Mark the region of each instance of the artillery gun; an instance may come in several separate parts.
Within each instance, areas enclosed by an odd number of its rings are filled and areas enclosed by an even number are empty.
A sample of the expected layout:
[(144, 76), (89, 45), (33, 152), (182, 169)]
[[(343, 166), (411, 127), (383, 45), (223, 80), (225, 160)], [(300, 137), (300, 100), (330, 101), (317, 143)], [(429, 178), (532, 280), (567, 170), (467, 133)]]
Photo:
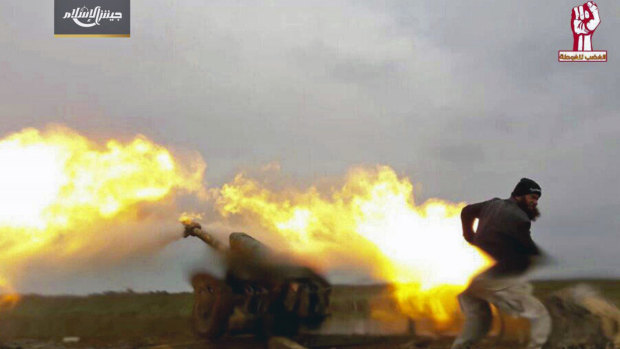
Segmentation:
[(195, 236), (217, 251), (225, 259), (227, 270), (223, 280), (206, 273), (193, 274), (191, 281), (194, 291), (194, 301), (192, 318), (194, 330), (201, 336), (212, 339), (216, 338), (226, 333), (254, 333), (261, 336), (280, 335), (295, 335), (300, 327), (317, 328), (327, 316), (331, 286), (325, 279), (308, 267), (293, 263), (277, 255), (259, 241), (244, 233), (230, 233), (228, 248), (207, 232), (196, 222), (186, 220), (181, 222), (185, 226), (184, 237)]

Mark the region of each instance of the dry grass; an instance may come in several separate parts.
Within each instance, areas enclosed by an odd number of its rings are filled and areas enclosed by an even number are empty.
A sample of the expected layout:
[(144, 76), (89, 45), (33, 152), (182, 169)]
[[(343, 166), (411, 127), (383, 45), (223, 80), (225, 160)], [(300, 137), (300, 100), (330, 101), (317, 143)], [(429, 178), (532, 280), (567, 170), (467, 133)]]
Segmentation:
[[(59, 340), (67, 336), (76, 336), (100, 343), (107, 342), (129, 341), (134, 346), (148, 345), (166, 342), (196, 341), (190, 326), (190, 316), (193, 299), (192, 293), (178, 293), (172, 294), (164, 292), (144, 293), (125, 292), (121, 293), (109, 293), (84, 296), (52, 296), (24, 295), (21, 301), (12, 309), (0, 312), (0, 341), (9, 341), (21, 338), (33, 338), (41, 340)], [(331, 311), (335, 316), (354, 318), (364, 318), (370, 315), (370, 304), (385, 302), (385, 307), (392, 308), (385, 286), (336, 286), (333, 291)], [(620, 280), (570, 280), (568, 281), (543, 281), (535, 282), (536, 293), (540, 297), (544, 297), (554, 291), (579, 282), (586, 282), (600, 289), (604, 295), (617, 304), (620, 304)], [(431, 348), (450, 340), (446, 339), (429, 344)]]

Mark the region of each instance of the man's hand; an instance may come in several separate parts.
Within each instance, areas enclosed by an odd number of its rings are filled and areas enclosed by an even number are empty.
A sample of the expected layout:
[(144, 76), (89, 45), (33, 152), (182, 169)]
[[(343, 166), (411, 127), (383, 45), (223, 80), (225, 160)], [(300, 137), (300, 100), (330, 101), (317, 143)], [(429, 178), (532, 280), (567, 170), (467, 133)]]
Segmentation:
[(571, 27), (573, 32), (574, 38), (573, 51), (592, 51), (591, 37), (600, 23), (600, 19), (597, 4), (591, 1), (590, 1), (584, 4), (574, 7), (571, 16)]

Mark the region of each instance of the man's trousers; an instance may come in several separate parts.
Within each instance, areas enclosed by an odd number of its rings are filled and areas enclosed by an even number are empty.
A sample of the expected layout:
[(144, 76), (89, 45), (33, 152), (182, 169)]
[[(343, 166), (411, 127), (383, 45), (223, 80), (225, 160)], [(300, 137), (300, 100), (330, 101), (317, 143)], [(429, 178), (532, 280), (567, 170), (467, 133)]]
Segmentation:
[(483, 274), (476, 277), (468, 288), (458, 296), (461, 309), (465, 317), (464, 328), (453, 344), (452, 348), (466, 348), (482, 339), (488, 332), (491, 326), (492, 315), (489, 303), (493, 304), (501, 311), (512, 316), (527, 318), (530, 322), (530, 342), (527, 348), (541, 348), (547, 340), (551, 330), (551, 319), (544, 305), (532, 295), (532, 285), (526, 282), (515, 278), (496, 278)]

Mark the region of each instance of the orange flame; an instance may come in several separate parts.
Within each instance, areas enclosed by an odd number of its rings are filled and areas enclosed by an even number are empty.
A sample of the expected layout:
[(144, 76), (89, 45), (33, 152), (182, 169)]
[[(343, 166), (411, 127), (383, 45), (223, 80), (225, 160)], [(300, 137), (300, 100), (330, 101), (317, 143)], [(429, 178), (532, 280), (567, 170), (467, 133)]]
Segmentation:
[[(103, 145), (98, 144), (70, 129), (62, 127), (51, 127), (44, 131), (29, 128), (10, 135), (0, 141), (0, 217), (0, 274), (9, 279), (25, 258), (51, 252), (56, 259), (81, 254), (87, 249), (91, 252), (109, 247), (100, 241), (117, 241), (118, 245), (129, 244), (118, 226), (137, 219), (139, 204), (158, 202), (176, 192), (203, 193), (202, 179), (206, 165), (199, 156), (182, 163), (165, 148), (140, 135), (128, 142), (109, 140)], [(105, 229), (111, 230), (107, 236), (99, 237)], [(109, 226), (117, 218), (116, 226)], [(10, 279), (5, 284), (10, 287)]]
[(292, 189), (279, 191), (269, 190), (254, 180), (238, 175), (233, 182), (222, 186), (215, 206), (224, 217), (241, 217), (247, 222), (257, 222), (260, 226), (286, 242), (287, 248), (323, 269), (339, 266), (353, 265), (369, 269), (376, 277), (395, 284), (394, 296), (402, 311), (413, 318), (430, 318), (438, 327), (447, 326), (457, 311), (456, 295), (466, 287), (471, 277), (492, 263), (490, 259), (464, 241), (461, 236), (459, 213), (464, 204), (454, 204), (433, 198), (420, 205), (415, 205), (412, 184), (407, 178), (401, 178), (389, 167), (381, 166), (373, 169), (357, 168), (350, 171), (342, 187), (322, 193), (314, 186), (303, 192)]
[(20, 298), (19, 294), (14, 291), (8, 281), (1, 277), (0, 278), (0, 311), (11, 308), (16, 305)]

